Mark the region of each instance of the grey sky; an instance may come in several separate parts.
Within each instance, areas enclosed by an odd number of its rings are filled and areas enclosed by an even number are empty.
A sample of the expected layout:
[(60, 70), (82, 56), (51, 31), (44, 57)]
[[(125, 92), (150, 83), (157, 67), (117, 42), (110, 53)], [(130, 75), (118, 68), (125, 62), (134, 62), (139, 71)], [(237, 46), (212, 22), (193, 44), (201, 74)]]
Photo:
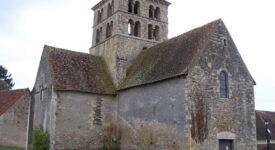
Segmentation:
[[(15, 88), (23, 88), (28, 87), (32, 89), (35, 80), (43, 45), (46, 44), (57, 47), (80, 51), (88, 53), (88, 49), (91, 45), (93, 13), (90, 8), (100, 0), (23, 0), (0, 0), (0, 64), (6, 67), (13, 75), (14, 80), (16, 84)], [(275, 28), (275, 9), (272, 0), (181, 0), (169, 0), (172, 4), (169, 9), (169, 37), (173, 37), (217, 19), (219, 18), (223, 19), (241, 54), (252, 75), (258, 84), (255, 88), (256, 108), (262, 110), (270, 110), (275, 111), (275, 80), (274, 76), (275, 72), (273, 68), (275, 56), (275, 47), (274, 42)]]

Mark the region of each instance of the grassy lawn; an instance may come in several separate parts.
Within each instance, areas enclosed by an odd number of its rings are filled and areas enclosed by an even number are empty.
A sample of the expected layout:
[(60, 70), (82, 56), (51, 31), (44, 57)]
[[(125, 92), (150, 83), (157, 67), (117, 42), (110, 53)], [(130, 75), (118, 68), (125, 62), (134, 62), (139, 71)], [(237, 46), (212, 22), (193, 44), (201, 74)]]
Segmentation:
[(22, 148), (16, 148), (8, 147), (4, 147), (0, 146), (0, 150), (25, 150)]

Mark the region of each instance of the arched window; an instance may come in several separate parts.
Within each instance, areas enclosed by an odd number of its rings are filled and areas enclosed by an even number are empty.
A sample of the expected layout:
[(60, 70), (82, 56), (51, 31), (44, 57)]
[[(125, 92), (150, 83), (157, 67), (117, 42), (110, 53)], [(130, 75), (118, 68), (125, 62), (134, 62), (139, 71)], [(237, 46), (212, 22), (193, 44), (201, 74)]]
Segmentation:
[(96, 31), (96, 43), (99, 43), (100, 41), (100, 30), (98, 28)]
[(154, 14), (155, 19), (160, 20), (160, 8), (158, 7), (156, 7)]
[(148, 27), (148, 39), (153, 39), (153, 28), (152, 24), (149, 24)]
[(106, 32), (106, 38), (110, 37), (110, 25), (111, 24), (107, 23)]
[(99, 23), (101, 22), (101, 13), (102, 12), (98, 11), (97, 20), (98, 24)]
[(159, 41), (159, 26), (155, 26), (154, 32), (153, 35), (153, 39), (157, 41)]
[(113, 8), (112, 4), (108, 4), (108, 11), (107, 14), (109, 18), (111, 16), (113, 12)]
[(104, 15), (104, 11), (102, 7), (101, 12), (101, 20), (102, 22)]
[(136, 1), (134, 7), (134, 14), (139, 14), (140, 8), (140, 2), (138, 1)]
[(112, 23), (107, 23), (106, 32), (106, 38), (110, 38), (108, 37), (112, 36), (112, 31), (113, 33), (112, 29), (113, 31), (113, 21), (110, 22)]
[(228, 77), (226, 72), (224, 71), (223, 70), (220, 74), (220, 97), (223, 98), (228, 98)]
[(133, 35), (134, 28), (134, 24), (133, 20), (130, 19), (128, 23), (128, 35)]
[(110, 26), (110, 36), (114, 35), (113, 34), (113, 21), (111, 21)]
[(154, 18), (154, 8), (151, 4), (149, 7), (149, 18)]
[(135, 24), (134, 29), (134, 36), (139, 37), (140, 37), (140, 28), (141, 26), (139, 21), (138, 20)]
[(129, 0), (128, 3), (128, 12), (132, 13), (133, 11), (133, 0)]

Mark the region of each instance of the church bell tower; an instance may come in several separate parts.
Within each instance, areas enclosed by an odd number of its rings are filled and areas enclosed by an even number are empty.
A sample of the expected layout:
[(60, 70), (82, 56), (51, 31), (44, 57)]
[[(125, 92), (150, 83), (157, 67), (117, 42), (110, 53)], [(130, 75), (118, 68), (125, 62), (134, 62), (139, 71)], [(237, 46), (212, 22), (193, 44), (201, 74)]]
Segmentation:
[(91, 9), (94, 11), (94, 20), (93, 31), (92, 46), (90, 49), (90, 53), (97, 56), (102, 56), (107, 64), (109, 71), (116, 86), (126, 77), (126, 71), (129, 66), (141, 51), (146, 49), (167, 39), (168, 37), (168, 6), (171, 4), (165, 0), (102, 0)]

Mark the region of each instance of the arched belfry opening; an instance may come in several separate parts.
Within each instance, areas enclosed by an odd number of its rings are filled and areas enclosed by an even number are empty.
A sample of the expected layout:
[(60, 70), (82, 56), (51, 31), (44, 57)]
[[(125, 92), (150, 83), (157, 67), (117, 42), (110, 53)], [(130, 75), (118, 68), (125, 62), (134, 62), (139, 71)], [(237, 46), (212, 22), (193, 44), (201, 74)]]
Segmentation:
[(114, 10), (114, 1), (112, 1), (112, 2), (108, 4), (108, 8), (107, 15), (109, 17), (113, 14)]
[(128, 22), (128, 35), (133, 35), (134, 31), (134, 22), (131, 18)]
[(109, 22), (111, 23), (107, 23), (106, 32), (106, 38), (108, 38), (112, 36), (113, 28), (113, 21)]
[(160, 20), (160, 8), (158, 7), (157, 6), (154, 12), (154, 16), (156, 20)]
[(135, 21), (134, 32), (134, 36), (139, 37), (140, 37), (141, 28), (140, 30), (141, 26), (141, 25), (139, 21), (137, 21), (136, 23)]
[(138, 1), (136, 1), (134, 5), (134, 14), (139, 14), (140, 12), (140, 2)]
[(134, 5), (133, 0), (128, 0), (128, 12), (132, 13), (133, 11), (133, 7)]
[(151, 4), (149, 7), (149, 18), (154, 18), (154, 8)]
[(153, 35), (153, 39), (157, 41), (159, 41), (159, 29), (160, 31), (159, 26), (155, 26), (154, 32)]
[(149, 40), (153, 39), (153, 26), (154, 25), (150, 24), (148, 26), (148, 39), (151, 39)]

